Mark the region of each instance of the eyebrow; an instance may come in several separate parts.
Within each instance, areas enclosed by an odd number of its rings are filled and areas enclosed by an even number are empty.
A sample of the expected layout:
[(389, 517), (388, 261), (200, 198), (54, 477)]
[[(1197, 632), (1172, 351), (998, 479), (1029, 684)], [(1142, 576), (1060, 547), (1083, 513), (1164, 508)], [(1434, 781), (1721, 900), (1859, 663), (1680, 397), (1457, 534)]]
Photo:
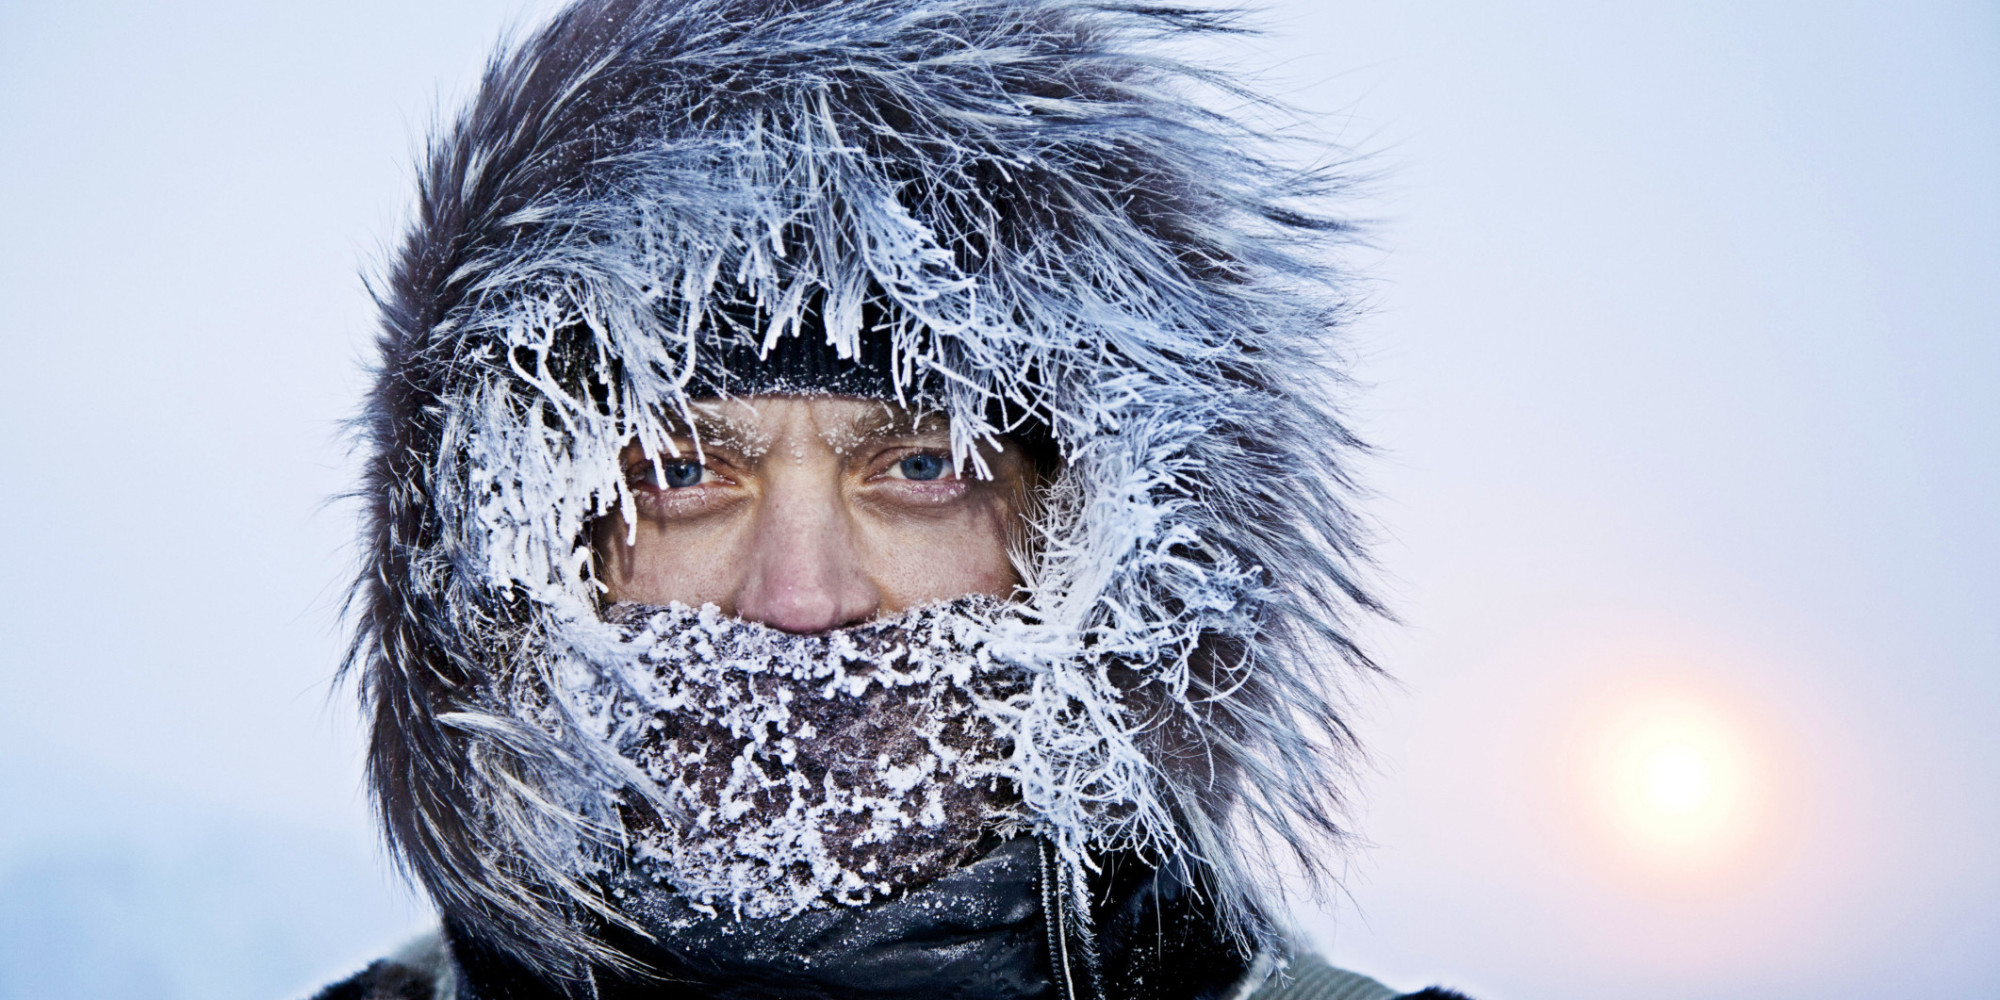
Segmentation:
[(864, 442), (896, 437), (909, 437), (948, 432), (950, 418), (937, 410), (913, 411), (884, 402), (880, 408), (871, 408), (865, 416), (858, 417), (842, 429), (853, 433)]
[[(703, 409), (691, 409), (686, 423), (670, 429), (671, 436), (692, 437), (699, 450), (714, 446), (740, 451), (753, 450), (768, 445), (762, 439), (768, 436), (757, 432), (747, 425), (743, 408), (755, 408), (753, 404), (740, 397), (726, 399), (707, 399), (696, 401)], [(857, 444), (886, 440), (949, 433), (949, 417), (941, 411), (933, 409), (914, 411), (883, 400), (866, 400), (877, 405), (861, 410), (843, 426), (822, 428), (820, 433), (841, 432), (852, 435)]]

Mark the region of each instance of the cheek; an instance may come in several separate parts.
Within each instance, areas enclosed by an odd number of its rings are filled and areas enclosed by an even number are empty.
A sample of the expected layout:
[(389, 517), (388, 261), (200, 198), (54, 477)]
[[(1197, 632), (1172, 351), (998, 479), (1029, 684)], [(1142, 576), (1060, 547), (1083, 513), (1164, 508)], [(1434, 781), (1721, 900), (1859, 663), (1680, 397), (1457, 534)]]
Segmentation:
[(662, 605), (677, 602), (695, 607), (712, 602), (731, 612), (729, 601), (735, 590), (735, 576), (741, 565), (731, 524), (664, 525), (654, 519), (641, 519), (630, 545), (626, 544), (627, 524), (619, 517), (601, 520), (593, 534), (599, 566), (608, 589), (606, 599)]
[(866, 570), (882, 596), (881, 612), (891, 614), (911, 607), (978, 593), (1007, 599), (1019, 581), (1008, 556), (1009, 520), (1018, 516), (1003, 503), (973, 504), (952, 518), (909, 520), (887, 519), (870, 526), (865, 547)]

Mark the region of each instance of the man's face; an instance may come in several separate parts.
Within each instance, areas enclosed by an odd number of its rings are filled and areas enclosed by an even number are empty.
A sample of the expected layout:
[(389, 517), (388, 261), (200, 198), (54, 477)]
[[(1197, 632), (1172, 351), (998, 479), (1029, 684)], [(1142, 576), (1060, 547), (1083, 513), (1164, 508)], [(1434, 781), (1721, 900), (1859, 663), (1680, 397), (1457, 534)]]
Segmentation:
[(808, 633), (847, 626), (930, 602), (975, 594), (1007, 598), (1019, 581), (1008, 552), (1020, 535), (1031, 481), (1031, 466), (1014, 444), (981, 453), (993, 478), (953, 472), (947, 419), (935, 413), (916, 419), (910, 411), (881, 400), (771, 395), (694, 404), (702, 450), (698, 459), (690, 436), (674, 436), (680, 455), (648, 460), (635, 443), (621, 457), (636, 503), (634, 530), (621, 515), (602, 518), (593, 537), (608, 600), (654, 604), (717, 605), (723, 612), (789, 632)]

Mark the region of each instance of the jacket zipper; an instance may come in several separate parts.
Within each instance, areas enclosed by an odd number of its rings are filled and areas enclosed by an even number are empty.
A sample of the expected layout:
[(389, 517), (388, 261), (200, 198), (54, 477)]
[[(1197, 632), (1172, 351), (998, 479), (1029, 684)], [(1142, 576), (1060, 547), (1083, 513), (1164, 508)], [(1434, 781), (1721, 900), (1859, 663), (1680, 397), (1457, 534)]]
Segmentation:
[(1048, 940), (1051, 974), (1060, 1000), (1105, 1000), (1097, 960), (1093, 928), (1088, 914), (1078, 904), (1082, 897), (1071, 868), (1062, 861), (1052, 841), (1043, 836), (1039, 841), (1040, 893)]

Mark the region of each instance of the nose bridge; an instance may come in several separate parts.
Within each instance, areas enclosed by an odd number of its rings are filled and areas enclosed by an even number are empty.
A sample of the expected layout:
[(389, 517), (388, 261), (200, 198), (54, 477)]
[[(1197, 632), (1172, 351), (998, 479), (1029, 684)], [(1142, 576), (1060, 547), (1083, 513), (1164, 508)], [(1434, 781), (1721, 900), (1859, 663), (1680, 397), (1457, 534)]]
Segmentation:
[(844, 506), (837, 474), (818, 468), (819, 462), (791, 462), (779, 457), (764, 478), (764, 496), (753, 528), (748, 569), (735, 603), (738, 615), (785, 631), (801, 633), (815, 632), (863, 621), (874, 614), (880, 597), (861, 566), (852, 523)]

